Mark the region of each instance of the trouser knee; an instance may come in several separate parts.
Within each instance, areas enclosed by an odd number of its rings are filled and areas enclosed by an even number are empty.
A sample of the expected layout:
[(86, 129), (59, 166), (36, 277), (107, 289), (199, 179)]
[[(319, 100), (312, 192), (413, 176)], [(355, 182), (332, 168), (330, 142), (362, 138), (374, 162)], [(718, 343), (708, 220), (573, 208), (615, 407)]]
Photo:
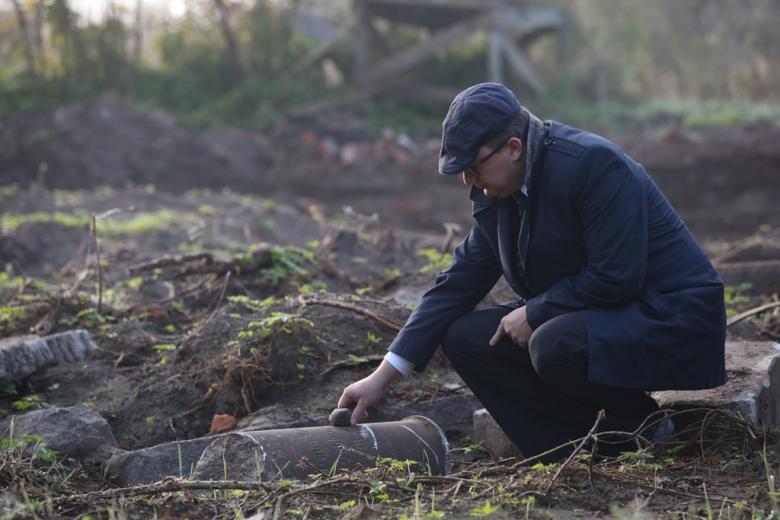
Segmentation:
[(588, 361), (587, 346), (587, 330), (582, 317), (578, 312), (557, 317), (545, 323), (535, 330), (529, 341), (529, 355), (534, 369), (541, 378), (550, 383), (558, 383), (563, 384), (584, 382), (587, 378), (587, 365)]

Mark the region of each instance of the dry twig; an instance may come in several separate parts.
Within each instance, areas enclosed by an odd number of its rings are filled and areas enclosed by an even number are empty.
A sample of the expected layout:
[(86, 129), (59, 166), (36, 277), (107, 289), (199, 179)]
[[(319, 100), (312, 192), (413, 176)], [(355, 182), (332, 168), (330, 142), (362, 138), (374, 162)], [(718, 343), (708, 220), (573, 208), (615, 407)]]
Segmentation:
[(588, 433), (576, 447), (565, 461), (560, 466), (545, 489), (545, 494), (549, 493), (553, 486), (559, 476), (568, 465), (572, 461), (579, 451), (581, 451), (589, 440), (593, 440), (594, 444), (596, 444), (595, 437), (598, 427), (605, 415), (605, 410), (600, 409), (594, 424)]
[(727, 320), (727, 327), (731, 326), (750, 317), (775, 308), (780, 308), (780, 302), (771, 302), (747, 310), (732, 317)]
[(359, 314), (374, 320), (396, 331), (400, 331), (403, 326), (403, 324), (392, 319), (377, 314), (361, 307), (346, 303), (332, 300), (306, 299), (302, 297), (298, 299), (304, 306), (306, 305), (315, 304), (329, 306), (346, 310)]

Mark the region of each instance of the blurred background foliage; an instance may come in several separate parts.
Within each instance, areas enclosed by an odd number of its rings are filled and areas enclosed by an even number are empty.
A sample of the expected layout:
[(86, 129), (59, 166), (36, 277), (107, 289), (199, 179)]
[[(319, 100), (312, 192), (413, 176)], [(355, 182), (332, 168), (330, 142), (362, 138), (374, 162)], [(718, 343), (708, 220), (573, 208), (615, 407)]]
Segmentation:
[[(284, 120), (295, 107), (354, 92), (354, 14), (348, 0), (188, 0), (181, 13), (171, 14), (165, 2), (142, 0), (92, 2), (90, 11), (76, 0), (4, 0), (0, 5), (0, 115), (49, 109), (65, 103), (110, 95), (142, 107), (165, 109), (190, 129), (229, 125), (264, 131)], [(778, 122), (780, 98), (780, 3), (775, 0), (653, 0), (549, 0), (538, 4), (563, 8), (569, 21), (567, 33), (545, 36), (526, 49), (532, 62), (549, 87), (539, 96), (524, 95), (522, 85), (514, 85), (530, 107), (545, 117), (564, 119), (583, 125), (601, 127), (670, 116), (687, 125), (726, 125), (764, 119)], [(487, 37), (477, 32), (465, 42), (438, 55), (413, 73), (412, 81), (453, 91), (487, 79)], [(407, 131), (435, 132), (446, 105), (421, 101), (391, 91), (351, 105), (377, 129), (388, 126)], [(425, 40), (428, 34), (424, 29), (387, 23), (375, 24), (390, 52)], [(325, 42), (328, 51), (314, 56)]]

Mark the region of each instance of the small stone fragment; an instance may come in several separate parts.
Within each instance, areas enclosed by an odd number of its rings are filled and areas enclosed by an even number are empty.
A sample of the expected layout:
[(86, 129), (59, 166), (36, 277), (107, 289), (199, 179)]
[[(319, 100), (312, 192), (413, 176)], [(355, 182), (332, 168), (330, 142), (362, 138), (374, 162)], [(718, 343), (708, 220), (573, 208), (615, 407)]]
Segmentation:
[(485, 447), (492, 456), (496, 458), (515, 457), (522, 457), (517, 449), (486, 409), (482, 408), (474, 412), (473, 417), (473, 432), (472, 437), (474, 441)]
[(214, 414), (210, 427), (210, 434), (225, 432), (234, 429), (236, 425), (237, 421), (235, 417), (231, 415), (223, 414)]
[(329, 417), (329, 423), (333, 426), (351, 426), (351, 420), (352, 410), (348, 408), (335, 408)]

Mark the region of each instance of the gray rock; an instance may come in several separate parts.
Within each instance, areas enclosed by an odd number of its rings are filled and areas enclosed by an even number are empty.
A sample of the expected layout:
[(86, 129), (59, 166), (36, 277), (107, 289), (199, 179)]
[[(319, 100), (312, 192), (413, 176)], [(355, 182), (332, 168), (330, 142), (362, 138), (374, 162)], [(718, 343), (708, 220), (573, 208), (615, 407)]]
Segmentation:
[(780, 344), (769, 342), (726, 342), (726, 366), (728, 374), (728, 383), (713, 389), (694, 391), (670, 391), (654, 392), (653, 396), (663, 408), (682, 409), (705, 407), (722, 408), (739, 413), (745, 419), (757, 426), (776, 426), (780, 424), (780, 352)]
[(79, 329), (41, 337), (34, 335), (22, 336), (0, 339), (0, 383), (21, 380), (41, 369), (63, 363), (83, 360), (89, 352), (97, 350), (87, 330)]
[(117, 453), (112, 456), (107, 465), (107, 475), (120, 485), (134, 485), (151, 483), (170, 476), (182, 478), (189, 477), (205, 449), (221, 435), (171, 442), (133, 451)]
[(329, 417), (329, 422), (331, 426), (351, 426), (351, 420), (352, 410), (348, 408), (336, 408), (331, 413)]
[(473, 413), (473, 430), (472, 437), (473, 441), (482, 445), (494, 458), (517, 457), (522, 457), (519, 451), (485, 408), (481, 408)]
[(88, 409), (85, 405), (81, 404), (71, 407), (30, 411), (22, 415), (13, 416), (0, 422), (0, 431), (5, 431), (13, 420), (13, 434), (16, 439), (24, 435), (37, 435), (43, 439), (47, 448), (54, 450), (61, 456), (73, 458), (88, 463), (101, 463), (107, 459), (117, 450), (118, 446), (108, 423), (101, 415)]

